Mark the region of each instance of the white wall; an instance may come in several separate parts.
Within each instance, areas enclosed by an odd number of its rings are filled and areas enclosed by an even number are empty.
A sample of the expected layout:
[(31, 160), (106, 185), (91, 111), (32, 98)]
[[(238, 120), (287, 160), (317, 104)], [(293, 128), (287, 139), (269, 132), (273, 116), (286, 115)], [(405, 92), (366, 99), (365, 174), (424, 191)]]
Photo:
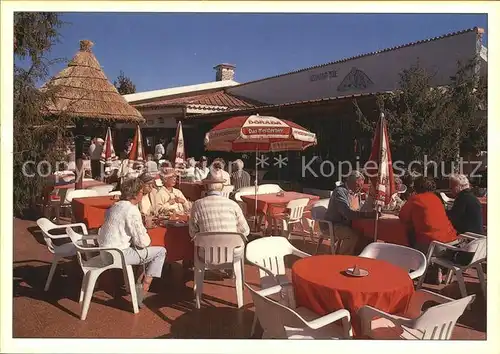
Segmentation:
[[(449, 77), (456, 73), (458, 60), (465, 62), (473, 58), (476, 50), (476, 30), (465, 33), (399, 49), (346, 61), (275, 78), (228, 88), (229, 93), (257, 100), (265, 103), (276, 104), (329, 97), (344, 96), (361, 93), (382, 92), (396, 89), (398, 85), (400, 72), (412, 66), (419, 60), (421, 66), (432, 72), (436, 73), (433, 84), (438, 85), (444, 85), (449, 83)], [(339, 87), (350, 72), (358, 70), (358, 81), (350, 81), (355, 87), (345, 85), (339, 91)]]

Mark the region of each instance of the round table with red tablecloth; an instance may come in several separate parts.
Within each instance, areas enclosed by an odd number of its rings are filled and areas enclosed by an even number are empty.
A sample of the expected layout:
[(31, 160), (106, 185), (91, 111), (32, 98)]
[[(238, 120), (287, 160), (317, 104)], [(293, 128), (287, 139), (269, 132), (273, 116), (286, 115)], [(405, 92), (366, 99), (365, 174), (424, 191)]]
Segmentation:
[[(295, 300), (298, 307), (305, 307), (321, 316), (342, 309), (348, 310), (351, 314), (351, 320), (355, 336), (361, 333), (359, 320), (356, 314), (362, 306), (369, 305), (392, 314), (405, 312), (411, 296), (414, 292), (414, 285), (406, 270), (381, 260), (351, 256), (335, 255), (323, 255), (303, 258), (295, 262), (292, 268), (292, 282), (295, 294)], [(370, 273), (364, 277), (357, 277), (346, 275), (345, 270), (356, 265)]]
[[(397, 215), (389, 214), (382, 214), (378, 221), (377, 240), (401, 245), (405, 246), (409, 246), (406, 228)], [(375, 219), (357, 219), (352, 221), (352, 228), (357, 231), (363, 236), (368, 239), (374, 240), (375, 223)]]

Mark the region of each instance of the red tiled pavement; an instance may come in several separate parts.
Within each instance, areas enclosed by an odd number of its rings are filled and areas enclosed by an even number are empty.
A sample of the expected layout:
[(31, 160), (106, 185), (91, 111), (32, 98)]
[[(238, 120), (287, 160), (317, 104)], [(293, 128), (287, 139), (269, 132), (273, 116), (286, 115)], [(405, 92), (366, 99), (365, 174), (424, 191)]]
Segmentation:
[[(129, 297), (121, 290), (122, 276), (120, 271), (108, 271), (99, 279), (86, 322), (79, 319), (80, 309), (78, 298), (82, 274), (75, 259), (66, 261), (58, 267), (49, 291), (44, 293), (43, 289), (50, 265), (51, 257), (34, 222), (14, 219), (14, 262), (13, 337), (135, 338), (249, 338), (254, 311), (249, 292), (245, 290), (245, 306), (239, 311), (236, 307), (236, 296), (232, 279), (224, 279), (212, 273), (206, 273), (202, 306), (200, 310), (194, 308), (192, 272), (185, 274), (179, 263), (165, 268), (162, 279), (155, 280), (151, 288), (151, 294), (145, 301), (146, 307), (134, 316)], [(452, 336), (456, 339), (486, 339), (486, 310), (483, 297), (479, 294), (471, 309), (462, 316)], [(258, 274), (255, 268), (247, 265), (245, 269), (246, 282), (258, 286)], [(480, 293), (479, 285), (474, 277), (467, 277), (467, 288), (470, 293)], [(457, 298), (458, 290), (455, 283), (440, 291), (446, 295)], [(305, 244), (300, 240), (292, 243), (307, 252), (313, 252), (315, 246), (309, 242)], [(323, 245), (323, 252), (327, 252), (328, 245)]]

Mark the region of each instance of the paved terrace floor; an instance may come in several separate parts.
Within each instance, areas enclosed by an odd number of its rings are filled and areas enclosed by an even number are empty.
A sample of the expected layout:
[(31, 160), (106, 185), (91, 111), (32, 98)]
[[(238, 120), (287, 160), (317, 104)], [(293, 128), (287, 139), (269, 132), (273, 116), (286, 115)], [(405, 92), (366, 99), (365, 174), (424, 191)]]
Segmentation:
[[(230, 338), (249, 338), (254, 313), (254, 309), (249, 292), (245, 289), (245, 307), (237, 309), (233, 279), (225, 279), (214, 273), (206, 272), (202, 308), (198, 310), (194, 307), (193, 272), (184, 272), (180, 264), (174, 264), (169, 268), (164, 266), (163, 277), (153, 282), (150, 296), (144, 301), (145, 307), (137, 314), (133, 315), (130, 297), (122, 289), (122, 274), (120, 270), (111, 270), (103, 274), (98, 281), (86, 322), (80, 320), (79, 291), (82, 279), (82, 273), (75, 258), (59, 265), (48, 293), (43, 290), (50, 266), (51, 256), (44, 243), (41, 233), (34, 222), (14, 219), (13, 321), (13, 337), (60, 338), (182, 338), (186, 339), (201, 338), (225, 339)], [(479, 340), (486, 339), (486, 307), (476, 276), (471, 274), (466, 279), (468, 292), (479, 294), (471, 309), (464, 313), (454, 331), (453, 339)], [(424, 286), (454, 298), (460, 297), (456, 282), (444, 287)], [(257, 269), (246, 264), (245, 273), (246, 281), (257, 287), (259, 283)], [(315, 244), (297, 239), (293, 242), (296, 247), (310, 253), (314, 252)], [(327, 253), (329, 245), (324, 245), (321, 251)], [(291, 266), (296, 259), (291, 259), (287, 266)], [(259, 329), (254, 337), (259, 339)]]

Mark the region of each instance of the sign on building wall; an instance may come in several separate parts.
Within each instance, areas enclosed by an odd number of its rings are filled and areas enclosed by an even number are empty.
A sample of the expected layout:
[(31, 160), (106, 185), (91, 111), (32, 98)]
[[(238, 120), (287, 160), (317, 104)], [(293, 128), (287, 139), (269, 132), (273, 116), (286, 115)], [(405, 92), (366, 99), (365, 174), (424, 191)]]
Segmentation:
[(229, 88), (228, 92), (235, 95), (245, 97), (269, 104), (277, 104), (366, 93), (371, 93), (389, 91), (399, 88), (400, 73), (414, 65), (418, 64), (433, 74), (433, 85), (446, 85), (450, 83), (450, 77), (456, 74), (459, 60), (462, 64), (474, 58), (476, 54), (477, 34), (475, 30), (401, 47), (394, 49), (357, 57), (272, 78), (248, 83)]

